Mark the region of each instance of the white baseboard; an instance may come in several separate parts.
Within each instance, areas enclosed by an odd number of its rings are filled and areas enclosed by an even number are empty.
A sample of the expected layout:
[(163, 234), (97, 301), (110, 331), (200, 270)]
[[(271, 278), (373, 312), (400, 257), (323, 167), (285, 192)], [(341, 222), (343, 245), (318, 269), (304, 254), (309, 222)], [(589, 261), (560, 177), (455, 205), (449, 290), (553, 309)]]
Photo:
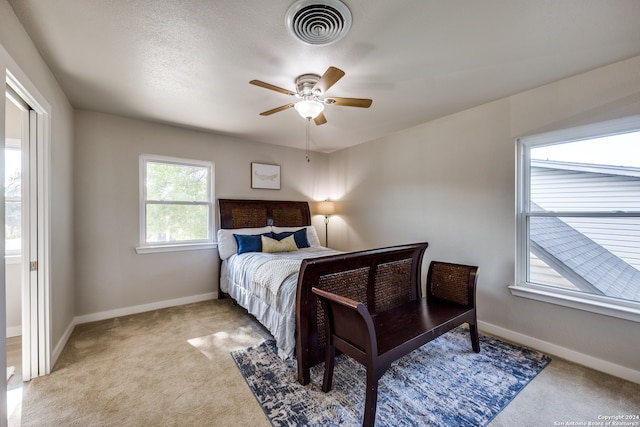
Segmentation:
[(214, 299), (218, 298), (218, 293), (215, 292), (208, 293), (187, 297), (134, 306), (85, 315), (77, 316), (74, 319), (76, 325), (86, 323), (114, 318), (134, 314), (171, 307)]
[(75, 319), (68, 325), (63, 335), (53, 350), (52, 354), (50, 356), (50, 366), (53, 368), (55, 364), (63, 350), (71, 335), (76, 324)]
[(209, 293), (181, 298), (134, 306), (113, 310), (79, 316), (74, 317), (55, 347), (51, 356), (51, 366), (54, 366), (57, 360), (68, 341), (76, 325), (134, 314), (182, 305), (194, 303), (218, 298), (218, 292), (211, 292)]
[(8, 326), (6, 330), (6, 338), (16, 337), (22, 335), (22, 329), (21, 325), (17, 325), (19, 326)]
[(478, 326), (480, 330), (487, 333), (530, 348), (559, 357), (584, 366), (636, 383), (640, 384), (640, 371), (635, 370), (619, 365), (551, 343), (529, 336), (500, 327), (486, 322), (478, 321)]

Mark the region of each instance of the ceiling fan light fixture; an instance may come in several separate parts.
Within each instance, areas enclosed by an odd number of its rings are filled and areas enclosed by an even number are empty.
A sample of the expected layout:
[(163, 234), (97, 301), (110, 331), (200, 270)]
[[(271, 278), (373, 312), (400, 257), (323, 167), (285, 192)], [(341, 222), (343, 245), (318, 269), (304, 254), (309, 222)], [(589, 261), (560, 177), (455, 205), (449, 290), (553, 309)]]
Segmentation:
[(313, 100), (304, 100), (297, 102), (294, 106), (295, 110), (299, 113), (301, 117), (306, 118), (314, 119), (324, 110), (324, 106), (321, 102)]

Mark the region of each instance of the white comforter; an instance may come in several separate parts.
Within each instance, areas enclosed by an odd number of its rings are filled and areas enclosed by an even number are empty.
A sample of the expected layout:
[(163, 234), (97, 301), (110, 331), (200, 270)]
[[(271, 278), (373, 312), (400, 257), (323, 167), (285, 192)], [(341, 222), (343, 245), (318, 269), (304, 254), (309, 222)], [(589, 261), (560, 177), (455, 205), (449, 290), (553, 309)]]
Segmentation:
[(234, 254), (222, 263), (220, 287), (223, 292), (227, 293), (268, 329), (276, 340), (279, 356), (284, 359), (293, 357), (295, 352), (295, 309), (296, 289), (298, 276), (297, 271), (285, 278), (281, 285), (277, 286), (277, 292), (272, 298), (264, 299), (259, 297), (259, 289), (254, 282), (254, 275), (257, 269), (269, 261), (278, 258), (297, 260), (301, 263), (303, 259), (340, 253), (334, 250), (322, 247), (311, 247), (292, 252), (272, 253), (254, 252), (244, 253), (240, 255)]

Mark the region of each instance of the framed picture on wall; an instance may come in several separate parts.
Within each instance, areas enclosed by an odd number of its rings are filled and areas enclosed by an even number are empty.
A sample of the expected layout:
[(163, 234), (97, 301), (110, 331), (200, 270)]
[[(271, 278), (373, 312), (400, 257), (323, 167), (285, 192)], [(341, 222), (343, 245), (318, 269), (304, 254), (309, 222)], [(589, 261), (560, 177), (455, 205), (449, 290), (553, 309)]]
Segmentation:
[(280, 166), (278, 165), (255, 163), (251, 162), (251, 188), (258, 189), (272, 189), (279, 190), (281, 179)]

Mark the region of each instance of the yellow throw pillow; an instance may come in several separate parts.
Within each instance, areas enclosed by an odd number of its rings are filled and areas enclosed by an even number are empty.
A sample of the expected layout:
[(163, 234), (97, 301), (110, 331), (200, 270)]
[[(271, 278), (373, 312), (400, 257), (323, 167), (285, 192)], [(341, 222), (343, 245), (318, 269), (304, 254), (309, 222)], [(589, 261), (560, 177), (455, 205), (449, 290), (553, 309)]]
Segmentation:
[(261, 236), (262, 246), (262, 251), (270, 253), (295, 251), (298, 250), (293, 234), (279, 241), (275, 239), (263, 235)]

